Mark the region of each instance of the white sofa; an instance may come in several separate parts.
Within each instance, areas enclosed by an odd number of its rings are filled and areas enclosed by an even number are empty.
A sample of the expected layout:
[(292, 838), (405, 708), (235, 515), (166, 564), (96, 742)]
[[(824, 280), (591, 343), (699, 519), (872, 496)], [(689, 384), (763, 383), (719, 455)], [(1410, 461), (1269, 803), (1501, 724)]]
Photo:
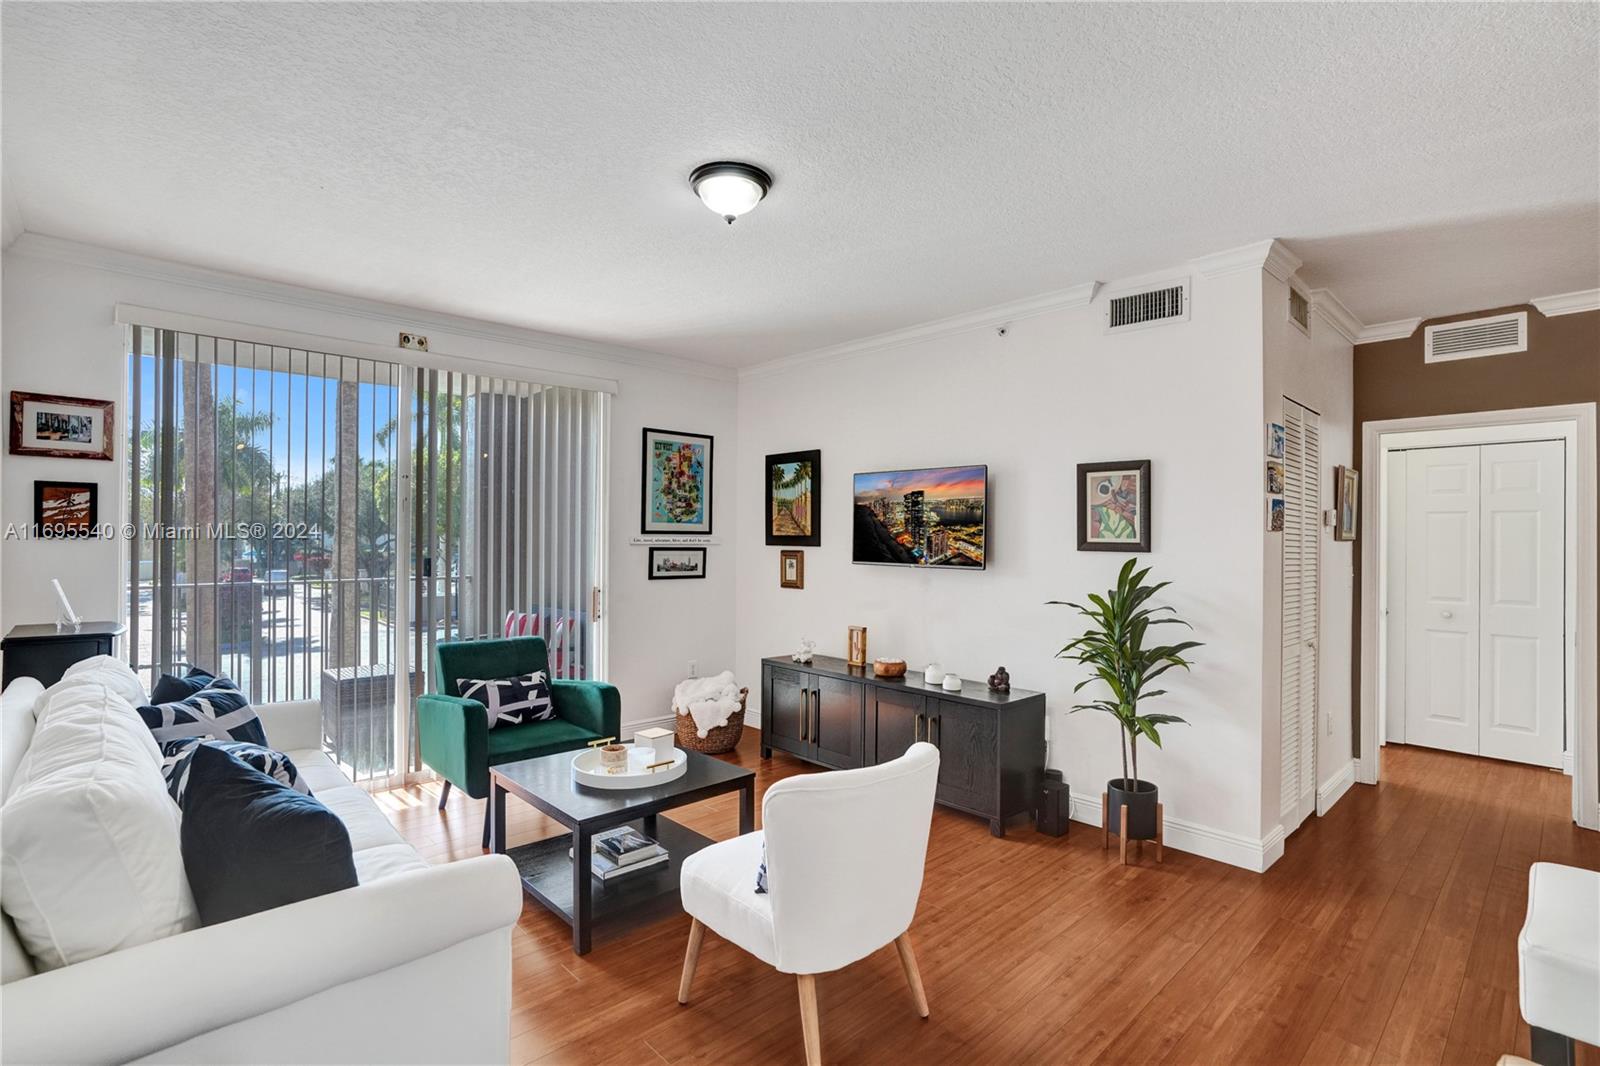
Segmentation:
[[(351, 784), (319, 749), (319, 708), (308, 702), (261, 709), (269, 742), (290, 754), (315, 796), (337, 814), (350, 831), (359, 883), (356, 887), (209, 927), (196, 928), (43, 972), (28, 955), (9, 918), (0, 923), (0, 1059), (5, 1062), (338, 1063), (504, 1063), (508, 1053), (512, 929), (522, 910), (522, 891), (515, 867), (507, 857), (491, 855), (430, 867), (406, 844), (365, 791)], [(34, 733), (34, 706), (43, 688), (33, 679), (18, 679), (0, 693), (0, 800), (9, 795)]]

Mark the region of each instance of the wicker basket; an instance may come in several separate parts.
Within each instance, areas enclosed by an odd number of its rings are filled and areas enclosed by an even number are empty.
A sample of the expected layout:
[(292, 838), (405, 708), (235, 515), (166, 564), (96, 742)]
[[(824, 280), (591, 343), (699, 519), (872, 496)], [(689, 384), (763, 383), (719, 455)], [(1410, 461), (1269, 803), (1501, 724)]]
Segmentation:
[(740, 688), (740, 708), (731, 714), (726, 724), (710, 729), (704, 738), (699, 738), (693, 716), (675, 712), (676, 741), (679, 747), (704, 754), (723, 754), (734, 750), (742, 736), (748, 688)]

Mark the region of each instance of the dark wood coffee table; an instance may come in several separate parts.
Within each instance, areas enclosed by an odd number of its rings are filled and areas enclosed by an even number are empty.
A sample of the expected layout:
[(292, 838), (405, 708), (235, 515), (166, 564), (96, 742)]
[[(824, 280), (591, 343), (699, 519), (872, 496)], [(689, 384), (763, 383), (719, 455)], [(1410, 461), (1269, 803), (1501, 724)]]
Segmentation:
[[(572, 928), (574, 953), (588, 954), (595, 923), (631, 925), (679, 908), (679, 879), (683, 860), (713, 841), (669, 819), (658, 819), (658, 813), (731, 792), (740, 792), (739, 834), (754, 830), (755, 772), (696, 752), (686, 752), (689, 766), (682, 777), (660, 785), (630, 790), (597, 789), (574, 782), (571, 767), (574, 751), (490, 767), (490, 834), (492, 851), (509, 855), (516, 862), (526, 892), (565, 920)], [(592, 876), (588, 862), (593, 834), (628, 823), (661, 843), (669, 851), (669, 862), (603, 883)], [(508, 849), (505, 837), (505, 801), (509, 792), (569, 829), (571, 833)]]

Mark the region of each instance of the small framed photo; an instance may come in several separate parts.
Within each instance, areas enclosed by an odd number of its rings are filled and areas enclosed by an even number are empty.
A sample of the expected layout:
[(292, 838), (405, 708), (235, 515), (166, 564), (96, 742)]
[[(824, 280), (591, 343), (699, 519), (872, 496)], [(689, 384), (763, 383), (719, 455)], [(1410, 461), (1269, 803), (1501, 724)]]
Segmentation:
[(1269, 532), (1283, 532), (1285, 527), (1285, 500), (1280, 496), (1268, 497), (1268, 521), (1267, 528)]
[(766, 540), (767, 545), (795, 547), (820, 545), (820, 517), (818, 502), (821, 498), (821, 450), (811, 450), (766, 455), (764, 481)]
[(1265, 465), (1266, 473), (1266, 492), (1271, 495), (1280, 495), (1284, 492), (1285, 472), (1284, 464), (1276, 461), (1267, 461)]
[(74, 397), (14, 391), (10, 394), (10, 422), (9, 451), (11, 455), (108, 460), (113, 458), (114, 402)]
[(1268, 423), (1266, 429), (1266, 458), (1281, 460), (1286, 457), (1286, 443), (1285, 428), (1282, 424), (1274, 423)]
[(1357, 535), (1360, 497), (1359, 471), (1338, 465), (1335, 469), (1335, 506), (1334, 539), (1338, 541), (1354, 541)]
[(1151, 550), (1151, 460), (1126, 461), (1077, 464), (1077, 501), (1078, 551), (1147, 552)]
[(800, 550), (785, 550), (780, 553), (780, 587), (788, 589), (804, 589), (804, 552)]
[(713, 436), (650, 428), (643, 430), (640, 534), (711, 534), (712, 528)]
[(36, 536), (55, 538), (82, 538), (98, 536), (98, 483), (89, 482), (34, 481), (34, 532)]
[(651, 547), (649, 551), (649, 569), (648, 576), (649, 580), (702, 579), (706, 576), (707, 549), (703, 547), (681, 548), (677, 547)]

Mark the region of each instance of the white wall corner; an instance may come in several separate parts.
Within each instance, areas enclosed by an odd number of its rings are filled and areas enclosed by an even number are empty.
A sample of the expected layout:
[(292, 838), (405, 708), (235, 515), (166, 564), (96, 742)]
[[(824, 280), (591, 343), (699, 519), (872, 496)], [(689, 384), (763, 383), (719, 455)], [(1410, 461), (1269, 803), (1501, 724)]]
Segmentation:
[(1545, 316), (1551, 317), (1596, 310), (1600, 310), (1600, 288), (1535, 298), (1528, 301)]
[(1312, 311), (1321, 317), (1348, 342), (1355, 343), (1365, 327), (1361, 321), (1347, 308), (1331, 290), (1324, 288), (1309, 291)]
[(1301, 266), (1302, 260), (1276, 239), (1270, 239), (1196, 258), (1191, 261), (1202, 277), (1214, 278), (1245, 270), (1264, 270), (1279, 281), (1287, 282)]
[(1048, 292), (838, 344), (781, 357), (739, 370), (740, 379), (761, 377), (848, 356), (857, 356), (896, 348), (933, 338), (993, 327), (1055, 311), (1085, 306), (1091, 303), (1101, 288), (1100, 281), (1090, 281), (1063, 289)]
[(1360, 331), (1355, 343), (1362, 344), (1402, 339), (1412, 336), (1423, 320), (1419, 317), (1364, 326)]
[[(1259, 873), (1263, 872), (1283, 855), (1284, 833), (1281, 824), (1263, 839), (1257, 840), (1169, 816), (1164, 819), (1164, 846)], [(1073, 790), (1070, 794), (1069, 812), (1071, 820), (1099, 829), (1101, 822), (1101, 797)]]

